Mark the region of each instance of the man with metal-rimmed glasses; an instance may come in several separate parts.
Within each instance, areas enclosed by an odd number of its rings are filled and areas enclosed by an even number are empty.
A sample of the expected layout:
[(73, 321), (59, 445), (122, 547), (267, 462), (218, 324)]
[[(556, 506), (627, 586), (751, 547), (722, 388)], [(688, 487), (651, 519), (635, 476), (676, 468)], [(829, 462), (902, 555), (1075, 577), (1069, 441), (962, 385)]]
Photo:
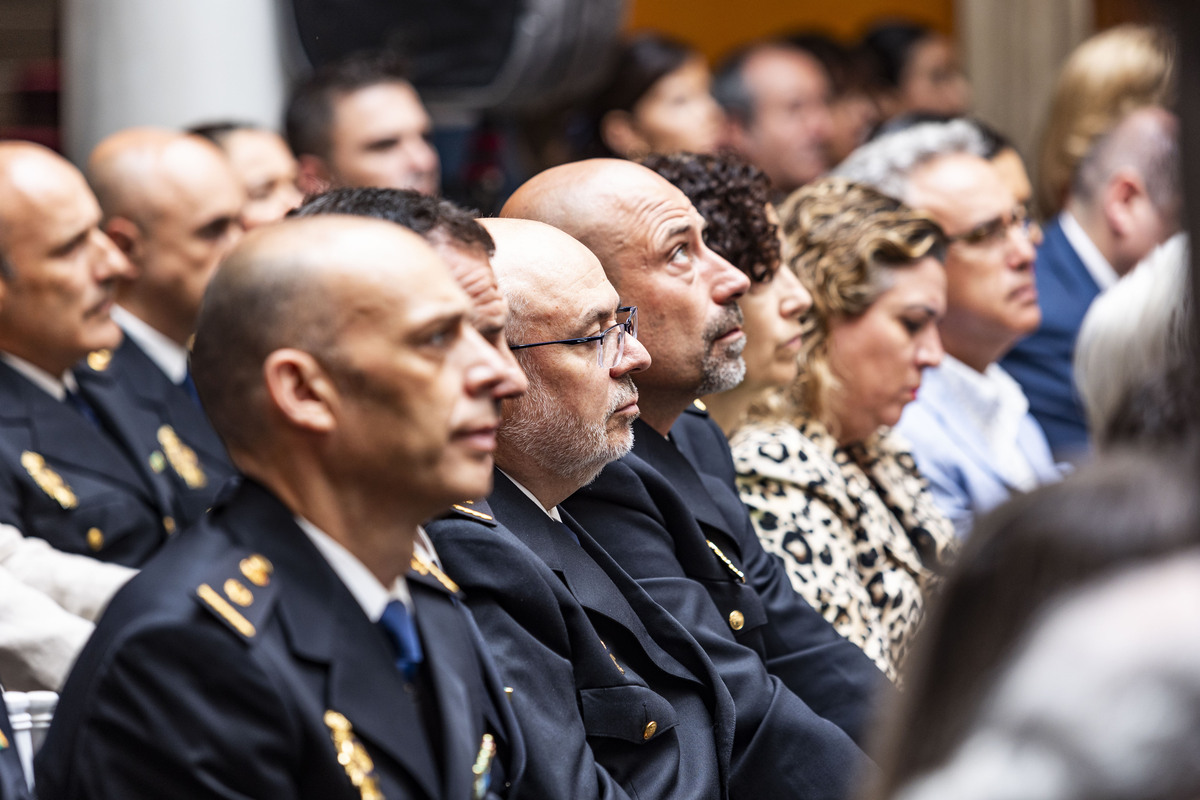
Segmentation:
[(1023, 337), (1037, 329), (1042, 316), (1034, 276), (1035, 244), (1042, 238), (991, 164), (980, 156), (982, 145), (961, 122), (922, 124), (866, 144), (836, 171), (839, 175), (872, 185), (933, 216), (946, 232), (947, 312), (938, 325), (946, 355), (940, 366), (926, 369), (918, 399), (907, 406), (896, 430), (910, 440), (920, 470), (930, 480), (940, 509), (953, 521), (960, 537), (969, 533), (975, 515), (1002, 503), (1013, 491), (1024, 491), (1060, 476), (1041, 428), (1029, 412), (1029, 403), (1020, 385), (996, 363)]

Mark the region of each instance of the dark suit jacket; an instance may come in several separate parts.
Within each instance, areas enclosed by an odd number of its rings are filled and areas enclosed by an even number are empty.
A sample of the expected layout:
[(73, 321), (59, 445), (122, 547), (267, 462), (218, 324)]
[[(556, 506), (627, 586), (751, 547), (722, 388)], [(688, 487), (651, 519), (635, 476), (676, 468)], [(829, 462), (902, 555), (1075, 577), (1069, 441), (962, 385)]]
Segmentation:
[(1042, 315), (1038, 330), (1019, 342), (1001, 361), (1001, 365), (1022, 387), (1030, 403), (1030, 411), (1043, 430), (1056, 460), (1068, 460), (1085, 454), (1090, 446), (1084, 410), (1074, 384), (1073, 361), (1076, 341), (1085, 314), (1100, 290), (1081, 259), (1071, 246), (1057, 219), (1046, 227), (1043, 242), (1037, 252), (1035, 275)]
[(29, 536), (41, 537), (58, 549), (131, 566), (139, 566), (167, 540), (168, 528), (174, 530), (176, 510), (169, 481), (152, 470), (148, 462), (154, 449), (137, 430), (151, 430), (139, 411), (116, 403), (112, 410), (112, 436), (104, 434), (68, 405), (57, 400), (7, 365), (0, 361), (0, 522), (12, 523)]
[(860, 743), (865, 740), (876, 705), (889, 690), (885, 677), (862, 651), (842, 637), (792, 589), (782, 565), (764, 551), (732, 485), (722, 476), (721, 461), (731, 459), (723, 436), (710, 419), (683, 415), (684, 426), (693, 426), (698, 418), (700, 429), (691, 431), (688, 447), (704, 463), (713, 463), (712, 472), (697, 470), (680, 449), (641, 421), (635, 423), (635, 451), (607, 467), (598, 479), (568, 500), (566, 507), (649, 593), (696, 634), (702, 628), (731, 638), (756, 652), (769, 671), (819, 715), (831, 721)]
[(448, 586), (430, 576), (411, 575), (408, 580), (426, 658), (414, 693), (407, 690), (384, 637), (279, 501), (259, 485), (246, 481), (197, 526), (174, 540), (111, 603), (65, 685), (52, 727), (35, 764), (41, 798), (356, 798), (370, 796), (351, 781), (364, 775), (386, 798), (471, 798), (474, 766), (485, 731), (497, 737), (503, 774), (518, 780), (524, 753), (506, 699), (470, 617)]
[(31, 800), (26, 781), (7, 712), (1, 699), (0, 701), (0, 800)]
[[(76, 370), (77, 379), (102, 407), (130, 401), (159, 423), (154, 431), (168, 424), (183, 444), (195, 453), (195, 462), (201, 471), (195, 476), (181, 474), (169, 457), (164, 472), (170, 480), (178, 501), (181, 528), (197, 521), (212, 504), (221, 486), (236, 473), (222, 443), (201, 408), (185, 390), (172, 382), (132, 339), (126, 336), (121, 346), (113, 352), (110, 363), (88, 361)], [(93, 369), (92, 362), (105, 368)], [(155, 441), (159, 448), (163, 450), (163, 442)]]

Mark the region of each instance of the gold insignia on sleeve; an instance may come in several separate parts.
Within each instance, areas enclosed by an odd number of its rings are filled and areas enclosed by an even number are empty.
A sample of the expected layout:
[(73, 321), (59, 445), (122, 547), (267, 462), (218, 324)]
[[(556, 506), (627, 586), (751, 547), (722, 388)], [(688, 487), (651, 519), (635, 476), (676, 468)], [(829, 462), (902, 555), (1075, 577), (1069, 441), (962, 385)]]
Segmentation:
[(379, 788), (374, 772), (374, 764), (366, 750), (353, 733), (352, 725), (346, 717), (340, 713), (332, 710), (326, 710), (323, 719), (329, 729), (337, 755), (338, 763), (342, 765), (352, 784), (359, 789), (362, 800), (383, 800), (383, 795)]
[(99, 372), (105, 371), (110, 365), (112, 358), (112, 351), (106, 348), (93, 351), (88, 354), (86, 358), (87, 365), (93, 370)]
[(239, 563), (239, 568), (242, 574), (255, 585), (259, 587), (266, 587), (270, 582), (270, 576), (273, 572), (273, 566), (267, 558), (259, 554), (254, 554), (243, 559)]
[(706, 539), (707, 545), (714, 553), (725, 565), (731, 571), (735, 574), (742, 583), (745, 583), (745, 576), (743, 572), (737, 568), (727, 556), (710, 540)]
[(431, 575), (449, 591), (457, 594), (460, 590), (457, 584), (451, 579), (436, 565), (423, 556), (414, 554), (411, 560), (411, 568), (419, 574), (423, 576)]
[(256, 635), (256, 627), (232, 606), (218, 593), (206, 583), (200, 585), (196, 591), (198, 596), (231, 625), (240, 633), (248, 638)]
[(477, 800), (482, 800), (486, 797), (491, 781), (491, 767), (497, 751), (494, 739), (491, 734), (485, 733), (482, 738), (479, 752), (471, 771), (475, 776), (473, 784), (473, 797)]
[(44, 457), (31, 451), (23, 451), (21, 455), (21, 463), (38, 486), (64, 509), (68, 510), (73, 509), (78, 505), (77, 497), (61, 476), (46, 465)]
[(253, 602), (254, 598), (252, 593), (244, 584), (233, 578), (226, 580), (223, 586), (226, 595), (236, 604), (243, 607), (249, 607)]
[(162, 425), (157, 432), (157, 438), (162, 447), (168, 461), (174, 470), (185, 482), (189, 489), (198, 489), (207, 486), (207, 478), (199, 463), (198, 458), (194, 450), (182, 442), (172, 427), (168, 425)]
[(461, 504), (454, 504), (452, 507), (456, 510), (462, 513), (481, 519), (488, 521), (494, 521), (493, 517), (485, 513), (468, 508)]

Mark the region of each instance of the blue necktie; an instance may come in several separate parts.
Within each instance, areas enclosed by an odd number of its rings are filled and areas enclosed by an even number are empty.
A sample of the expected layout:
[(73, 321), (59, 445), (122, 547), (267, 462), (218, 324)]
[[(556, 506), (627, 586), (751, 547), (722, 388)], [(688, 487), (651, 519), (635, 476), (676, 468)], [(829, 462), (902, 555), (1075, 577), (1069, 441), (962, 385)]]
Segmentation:
[(423, 659), (423, 651), (415, 625), (404, 604), (398, 600), (391, 600), (387, 604), (378, 624), (382, 627), (392, 643), (397, 654), (395, 661), (396, 666), (404, 675), (407, 681), (411, 682), (415, 677), (419, 666)]
[(196, 404), (197, 406), (201, 406), (201, 402), (193, 379), (189, 367), (180, 385)]
[(103, 429), (100, 421), (95, 411), (87, 400), (79, 394), (68, 389), (65, 395), (65, 401), (90, 423), (94, 427), (101, 430)]

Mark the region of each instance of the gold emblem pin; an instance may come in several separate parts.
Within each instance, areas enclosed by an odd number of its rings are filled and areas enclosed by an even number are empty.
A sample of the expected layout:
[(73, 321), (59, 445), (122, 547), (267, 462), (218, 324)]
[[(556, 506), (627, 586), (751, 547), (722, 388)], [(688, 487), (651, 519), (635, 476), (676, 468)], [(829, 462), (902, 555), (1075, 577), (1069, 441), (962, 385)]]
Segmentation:
[(185, 445), (170, 425), (162, 425), (157, 432), (157, 438), (162, 447), (166, 457), (173, 469), (185, 482), (189, 489), (198, 489), (207, 486), (207, 478), (193, 449)]
[(720, 548), (711, 541), (706, 539), (707, 545), (729, 570), (738, 577), (741, 582), (745, 584), (745, 576), (720, 549)]
[(159, 451), (156, 450), (151, 452), (148, 458), (148, 464), (155, 473), (161, 473), (165, 468), (166, 463), (163, 454)]
[(342, 765), (352, 784), (359, 789), (362, 800), (383, 800), (383, 796), (374, 773), (374, 764), (368, 753), (355, 736), (350, 722), (344, 715), (332, 710), (326, 710), (323, 720), (329, 729), (336, 752), (338, 763)]
[(252, 592), (243, 584), (234, 578), (227, 579), (223, 586), (226, 595), (236, 604), (243, 607), (247, 607), (251, 605), (254, 599)]
[(693, 402), (694, 407), (701, 411), (707, 411), (707, 407), (705, 403), (698, 399), (694, 399)]
[(104, 546), (104, 536), (102, 531), (96, 527), (92, 527), (87, 530), (86, 537), (87, 543), (90, 549), (94, 551), (98, 551)]
[(99, 372), (103, 372), (110, 366), (112, 358), (112, 351), (108, 349), (99, 349), (88, 354), (86, 358), (87, 365), (93, 370)]
[(270, 576), (273, 572), (273, 567), (270, 561), (260, 554), (254, 554), (239, 561), (239, 568), (242, 574), (255, 585), (261, 587), (267, 586), (270, 581)]
[(64, 509), (74, 509), (78, 504), (77, 497), (61, 476), (45, 464), (44, 457), (31, 451), (23, 451), (21, 455), (21, 463), (38, 486)]

